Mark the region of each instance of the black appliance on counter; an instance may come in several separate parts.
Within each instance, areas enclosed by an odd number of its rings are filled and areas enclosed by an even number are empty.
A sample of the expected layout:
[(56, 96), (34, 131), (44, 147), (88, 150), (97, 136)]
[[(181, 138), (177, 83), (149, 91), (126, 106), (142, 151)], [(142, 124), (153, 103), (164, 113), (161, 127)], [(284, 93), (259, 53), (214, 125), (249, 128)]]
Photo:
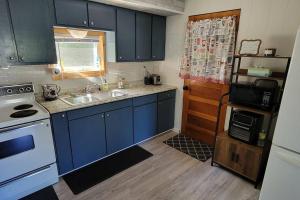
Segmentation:
[(263, 79), (258, 79), (253, 83), (232, 83), (230, 87), (230, 91), (229, 100), (231, 103), (236, 104), (248, 106), (264, 110), (271, 110), (274, 106), (278, 106), (279, 102), (279, 98), (280, 86), (279, 88), (278, 83), (276, 80)]
[(261, 130), (262, 125), (264, 117), (263, 115), (258, 114), (246, 111), (234, 110), (233, 109), (233, 113), (231, 115), (229, 126), (228, 134), (232, 137), (247, 143), (250, 144), (256, 144), (257, 142), (259, 133)]

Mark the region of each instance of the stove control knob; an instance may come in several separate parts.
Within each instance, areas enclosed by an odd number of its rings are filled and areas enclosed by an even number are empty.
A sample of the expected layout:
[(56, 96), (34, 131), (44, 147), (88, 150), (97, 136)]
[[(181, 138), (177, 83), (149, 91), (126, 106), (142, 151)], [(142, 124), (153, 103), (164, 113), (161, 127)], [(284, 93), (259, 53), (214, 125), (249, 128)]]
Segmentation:
[(19, 92), (22, 93), (24, 92), (24, 88), (19, 88)]
[(12, 94), (13, 90), (12, 89), (8, 89), (5, 91), (9, 94)]
[(32, 88), (31, 90), (31, 87), (26, 87), (26, 91), (29, 92), (31, 92)]

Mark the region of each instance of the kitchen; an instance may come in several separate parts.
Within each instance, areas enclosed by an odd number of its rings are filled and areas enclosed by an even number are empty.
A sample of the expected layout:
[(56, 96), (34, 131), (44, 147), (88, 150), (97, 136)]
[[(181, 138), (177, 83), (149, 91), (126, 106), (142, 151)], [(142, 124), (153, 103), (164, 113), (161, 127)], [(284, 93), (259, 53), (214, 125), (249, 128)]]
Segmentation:
[[(219, 104), (186, 92), (193, 91), (194, 86), (178, 75), (182, 72), (181, 63), (184, 52), (186, 25), (190, 16), (232, 10), (239, 10), (239, 23), (236, 46), (238, 52), (241, 40), (257, 38), (262, 39), (259, 55), (264, 54), (264, 49), (277, 47), (277, 54), (292, 62), (286, 81), (283, 102), (290, 100), (284, 96), (290, 94), (291, 81), (296, 73), (293, 49), (299, 22), (288, 20), (300, 18), (296, 9), (299, 3), (291, 0), (287, 5), (278, 0), (274, 3), (268, 13), (263, 12), (270, 7), (271, 1), (250, 3), (250, 1), (224, 3), (188, 0), (162, 1), (116, 1), (46, 0), (40, 1), (1, 0), (0, 61), (0, 78), (1, 141), (1, 187), (0, 194), (5, 199), (19, 199), (32, 193), (37, 194), (39, 190), (51, 199), (140, 199), (200, 199), (257, 199), (268, 190), (273, 189), (263, 185), (260, 192), (261, 179), (257, 190), (253, 185), (251, 180), (215, 164), (221, 164), (213, 153), (217, 152), (218, 145), (199, 157), (197, 146), (195, 155), (189, 151), (191, 147), (177, 149), (175, 143), (179, 136), (187, 134), (183, 139), (192, 138), (191, 142), (198, 142), (198, 137), (191, 130), (193, 120), (199, 125), (199, 118), (206, 118), (216, 123), (217, 115), (216, 110)], [(249, 61), (245, 65), (275, 66), (273, 72), (284, 72), (285, 60), (272, 59)], [(209, 108), (209, 101), (215, 105), (213, 114), (201, 114), (204, 101)], [(189, 110), (185, 110), (186, 98), (202, 102), (197, 105), (190, 103)], [(223, 116), (225, 129), (229, 128), (230, 115)], [(261, 150), (259, 147), (254, 147), (240, 142), (235, 144)], [(297, 197), (296, 190), (285, 198)], [(273, 24), (272, 18), (276, 12), (277, 25)], [(280, 111), (277, 123), (282, 127), (281, 116)], [(207, 127), (197, 129), (205, 132), (209, 132)], [(272, 140), (278, 144), (283, 138)], [(206, 147), (200, 142), (200, 150)], [(203, 155), (207, 161), (200, 162)], [(225, 190), (226, 183), (231, 185)], [(203, 144), (209, 144), (209, 138)], [(269, 177), (268, 165), (266, 177)], [(276, 77), (281, 81), (286, 78)], [(233, 160), (238, 160), (238, 153)], [(191, 88), (185, 91), (184, 86)], [(213, 132), (215, 126), (211, 125)]]

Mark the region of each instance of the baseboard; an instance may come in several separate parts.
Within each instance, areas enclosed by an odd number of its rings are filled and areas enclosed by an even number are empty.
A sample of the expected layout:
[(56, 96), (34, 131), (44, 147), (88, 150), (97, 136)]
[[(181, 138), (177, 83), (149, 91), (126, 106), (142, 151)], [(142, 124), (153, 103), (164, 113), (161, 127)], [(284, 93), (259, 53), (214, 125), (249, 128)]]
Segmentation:
[(181, 133), (181, 130), (178, 128), (173, 128), (173, 131), (179, 134)]

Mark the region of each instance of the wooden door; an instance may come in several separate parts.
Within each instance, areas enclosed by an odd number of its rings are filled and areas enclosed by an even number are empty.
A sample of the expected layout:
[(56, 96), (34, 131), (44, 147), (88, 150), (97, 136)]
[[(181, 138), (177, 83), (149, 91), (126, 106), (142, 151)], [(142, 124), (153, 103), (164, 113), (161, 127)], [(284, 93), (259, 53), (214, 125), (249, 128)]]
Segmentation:
[(136, 14), (136, 60), (140, 60), (142, 61), (151, 59), (151, 21), (152, 19), (150, 14), (138, 12)]
[(56, 15), (57, 23), (58, 25), (62, 25), (78, 27), (88, 27), (88, 20), (87, 5), (87, 1), (81, 0), (54, 0), (55, 4)]
[(116, 28), (116, 8), (112, 6), (101, 4), (93, 2), (88, 2), (89, 25), (90, 27), (105, 30), (115, 30)]
[(128, 107), (126, 108), (125, 108), (113, 111), (107, 112), (105, 117), (106, 133), (107, 150), (108, 154), (110, 154), (130, 146), (133, 144), (134, 137), (133, 134), (133, 114), (132, 107)]
[[(229, 86), (225, 84), (208, 83), (191, 80), (185, 80), (184, 85), (183, 103), (182, 122), (182, 133), (187, 135), (193, 138), (210, 144), (214, 143), (215, 130), (217, 122), (217, 114), (219, 102), (220, 97), (224, 94), (228, 92)], [(226, 106), (222, 106), (221, 113), (219, 125), (219, 132), (223, 131), (226, 113)]]
[(166, 29), (166, 17), (162, 16), (153, 15), (152, 18), (152, 60), (164, 60), (165, 56), (165, 47)]
[(74, 168), (80, 167), (94, 161), (106, 155), (106, 146), (105, 129), (104, 114), (98, 114), (95, 115), (81, 118), (69, 121), (69, 127), (72, 152)]
[(53, 22), (51, 17), (50, 10), (48, 5), (48, 1), (44, 0), (28, 0), (24, 1), (16, 0), (10, 0), (9, 5), (11, 13), (11, 17), (13, 26), (19, 61), (22, 64), (56, 64), (56, 52), (55, 48), (54, 35), (52, 25)]
[(242, 174), (250, 179), (254, 181), (256, 180), (258, 174), (259, 168), (261, 161), (262, 152), (260, 148), (248, 148), (246, 144), (240, 147), (235, 159), (237, 164), (236, 165), (235, 169), (238, 173)]
[(135, 13), (134, 11), (120, 8), (117, 8), (117, 27), (116, 38), (117, 48), (116, 46), (117, 52), (117, 61), (134, 61), (135, 59)]
[(10, 21), (10, 15), (7, 0), (0, 0), (0, 27), (1, 25), (0, 32), (0, 66), (5, 66), (9, 65), (14, 64), (17, 62), (17, 53), (15, 45), (13, 33), (12, 28)]

